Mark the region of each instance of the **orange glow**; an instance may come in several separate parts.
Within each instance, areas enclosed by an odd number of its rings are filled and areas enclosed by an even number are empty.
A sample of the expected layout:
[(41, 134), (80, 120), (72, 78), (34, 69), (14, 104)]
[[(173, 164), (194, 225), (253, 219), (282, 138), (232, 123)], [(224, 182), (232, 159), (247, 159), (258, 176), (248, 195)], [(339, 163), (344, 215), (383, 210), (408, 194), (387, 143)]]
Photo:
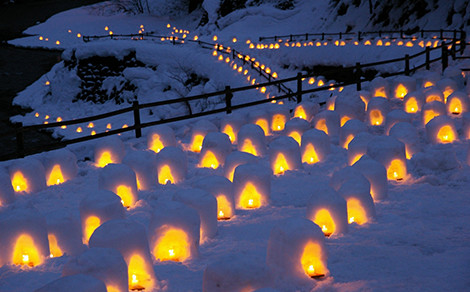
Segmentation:
[(183, 230), (171, 228), (167, 231), (159, 238), (153, 251), (155, 258), (161, 261), (169, 261), (169, 260), (177, 262), (185, 261), (186, 259), (190, 257), (190, 253), (189, 242), (187, 234)]
[(212, 39), (213, 41), (217, 41), (218, 39), (218, 38), (215, 34)]
[(130, 207), (134, 202), (134, 195), (131, 188), (125, 185), (119, 185), (116, 189), (116, 193), (121, 199), (121, 201), (124, 207)]
[(286, 119), (286, 118), (284, 115), (280, 114), (275, 114), (272, 118), (272, 125), (271, 127), (272, 131), (280, 131), (284, 130)]
[(306, 275), (313, 278), (321, 277), (325, 275), (325, 267), (321, 260), (321, 254), (322, 250), (319, 244), (312, 242), (308, 242), (304, 247), (300, 261), (300, 263)]
[(240, 197), (240, 200), (239, 205), (244, 209), (252, 209), (261, 207), (261, 195), (258, 191), (253, 183), (249, 182), (247, 182), (244, 188)]
[(41, 264), (43, 260), (39, 254), (39, 252), (35, 245), (33, 238), (27, 234), (21, 234), (16, 241), (12, 257), (12, 263), (15, 265), (26, 265), (32, 267), (36, 266)]
[(317, 84), (320, 88), (322, 86), (324, 85), (324, 81), (323, 80), (319, 80)]
[(335, 232), (336, 226), (331, 216), (330, 212), (326, 209), (320, 209), (315, 215), (313, 222), (319, 226), (322, 230), (324, 234), (328, 237)]
[(383, 41), (380, 39), (379, 39), (376, 44), (378, 46), (382, 46), (383, 45)]
[(159, 135), (157, 134), (153, 134), (151, 137), (151, 146), (148, 148), (151, 150), (155, 152), (155, 153), (159, 153), (164, 147), (164, 146), (161, 140)]
[(328, 134), (328, 128), (326, 124), (326, 120), (325, 119), (321, 119), (317, 121), (315, 127), (317, 129), (323, 131), (327, 134)]
[(81, 133), (82, 132), (82, 128), (81, 127), (77, 127), (76, 131), (77, 133)]
[(398, 98), (403, 99), (408, 93), (408, 89), (402, 84), (398, 84), (398, 85), (395, 90), (395, 97)]
[(217, 201), (217, 219), (220, 220), (226, 220), (230, 219), (233, 213), (232, 207), (231, 206), (225, 195), (219, 195), (216, 197)]
[(349, 143), (353, 140), (351, 139), (354, 139), (354, 135), (353, 134), (349, 134), (346, 139), (343, 145), (343, 148), (348, 149), (348, 147)]
[(380, 110), (376, 109), (372, 110), (371, 110), (369, 114), (370, 120), (370, 124), (374, 126), (379, 126), (383, 124), (384, 120), (384, 118)]
[(423, 114), (424, 119), (424, 123), (425, 125), (435, 117), (439, 116), (440, 114), (431, 109), (427, 110), (425, 110)]
[(232, 143), (236, 142), (236, 136), (235, 134), (232, 126), (228, 124), (226, 124), (223, 129), (222, 132), (229, 136), (229, 138)]
[(146, 270), (146, 265), (144, 260), (139, 254), (134, 254), (130, 259), (128, 266), (128, 272), (129, 290), (134, 291), (140, 291), (145, 289), (152, 285), (152, 280), (150, 274)]
[(458, 115), (462, 113), (462, 104), (459, 98), (452, 98), (450, 101), (448, 108), (449, 108), (451, 113), (455, 115)]
[(246, 138), (243, 142), (242, 146), (240, 151), (242, 152), (246, 152), (251, 154), (255, 156), (258, 156), (258, 153), (256, 147), (255, 148), (251, 140), (251, 139)]
[(405, 111), (408, 113), (416, 113), (419, 109), (419, 107), (416, 98), (412, 97), (411, 97), (406, 101), (405, 106)]
[(351, 161), (350, 165), (353, 165), (355, 163), (360, 159), (361, 159), (364, 154), (365, 153), (359, 153), (361, 154), (356, 154), (352, 160)]
[(328, 108), (327, 109), (331, 111), (334, 111), (335, 109), (335, 104), (336, 103), (332, 102), (328, 104)]
[(29, 190), (28, 184), (28, 180), (26, 179), (21, 171), (16, 171), (13, 176), (12, 181), (12, 185), (15, 192), (28, 192)]
[(368, 219), (365, 211), (360, 201), (354, 198), (351, 198), (347, 200), (347, 205), (348, 221), (350, 224), (354, 222), (360, 225), (364, 224), (368, 222)]
[(84, 237), (83, 240), (84, 244), (88, 244), (88, 242), (91, 236), (96, 229), (101, 225), (101, 219), (95, 216), (89, 216), (85, 221), (85, 225), (83, 233)]
[(375, 89), (373, 97), (382, 97), (387, 98), (387, 95), (385, 91), (385, 87), (380, 87)]
[(307, 118), (307, 116), (305, 110), (302, 106), (298, 106), (295, 108), (294, 117), (306, 120)]
[(254, 123), (259, 126), (263, 129), (265, 135), (267, 136), (269, 133), (269, 124), (267, 120), (263, 118), (260, 118)]
[(347, 121), (351, 120), (351, 118), (347, 116), (343, 116), (340, 121), (341, 128)]
[(286, 170), (290, 170), (290, 168), (287, 162), (285, 157), (282, 153), (278, 153), (278, 154), (274, 163), (273, 167), (273, 171), (275, 175), (279, 175), (284, 174), (284, 173)]
[(217, 169), (219, 166), (219, 162), (217, 158), (212, 151), (208, 150), (209, 151), (206, 151), (203, 158), (201, 160), (201, 164), (200, 162), (199, 167), (204, 168), (208, 168)]
[(104, 167), (109, 164), (115, 162), (112, 160), (111, 153), (108, 151), (103, 151), (98, 159), (97, 164), (98, 167)]
[(300, 146), (301, 143), (301, 135), (300, 133), (296, 131), (293, 131), (289, 133), (288, 136), (293, 138)]
[(405, 162), (399, 159), (395, 159), (393, 160), (392, 160), (388, 168), (387, 169), (387, 178), (390, 180), (402, 180), (405, 178), (407, 170), (406, 171), (406, 166)]
[(305, 148), (304, 152), (302, 155), (302, 161), (303, 163), (312, 164), (319, 162), (319, 159), (317, 154), (313, 145), (309, 143)]
[(438, 95), (436, 94), (432, 94), (426, 97), (426, 103), (430, 102), (435, 101), (443, 102), (442, 98)]
[(403, 45), (403, 41), (398, 41), (397, 44), (398, 46), (402, 46)]
[(56, 164), (52, 169), (47, 180), (47, 186), (56, 185), (63, 183), (65, 181), (62, 173), (61, 168), (59, 164)]
[(202, 148), (202, 144), (204, 139), (204, 136), (200, 134), (195, 134), (193, 137), (191, 144), (191, 151), (198, 153), (200, 152)]
[(60, 257), (64, 254), (63, 253), (61, 249), (58, 244), (56, 236), (52, 234), (49, 234), (48, 237), (50, 252), (50, 256), (51, 258), (56, 257)]
[(158, 178), (159, 184), (165, 185), (166, 184), (169, 182), (170, 183), (175, 183), (175, 178), (174, 180), (170, 167), (167, 165), (165, 165), (161, 167), (158, 172)]
[(369, 46), (367, 45), (371, 45), (371, 41), (370, 40), (366, 40), (364, 43), (364, 45)]
[(313, 83), (314, 85), (315, 80), (314, 76), (313, 78), (312, 76), (310, 79), (309, 77), (308, 84), (312, 85)]
[(446, 87), (443, 92), (444, 97), (444, 101), (447, 102), (447, 98), (455, 91), (450, 87)]
[(450, 125), (446, 125), (442, 127), (441, 127), (437, 134), (437, 138), (440, 143), (451, 143), (456, 139), (455, 135), (455, 131), (453, 129)]
[(415, 45), (410, 41), (408, 41), (405, 46), (408, 47), (412, 47)]
[(430, 81), (426, 81), (423, 86), (425, 88), (431, 87), (435, 85), (434, 83)]

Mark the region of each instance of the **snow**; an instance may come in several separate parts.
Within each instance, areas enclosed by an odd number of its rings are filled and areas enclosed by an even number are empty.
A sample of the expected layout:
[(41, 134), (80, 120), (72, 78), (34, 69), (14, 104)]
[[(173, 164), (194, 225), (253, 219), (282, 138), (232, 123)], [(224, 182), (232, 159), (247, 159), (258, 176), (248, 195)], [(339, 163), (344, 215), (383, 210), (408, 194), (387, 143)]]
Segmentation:
[[(244, 124), (240, 129), (238, 133), (238, 145), (237, 147), (238, 151), (247, 152), (256, 156), (261, 157), (265, 156), (267, 152), (266, 138), (263, 130), (260, 126), (253, 124)], [(250, 143), (255, 150), (255, 152), (248, 152)]]
[[(5, 264), (0, 267), (0, 291), (39, 290), (81, 290), (90, 286), (94, 292), (118, 281), (121, 290), (127, 288), (129, 278), (126, 268), (135, 250), (140, 252), (153, 291), (231, 291), (249, 287), (254, 291), (332, 290), (336, 291), (466, 291), (468, 284), (470, 249), (468, 245), (470, 238), (468, 206), (470, 178), (468, 134), (469, 114), (449, 115), (442, 91), (450, 86), (455, 93), (448, 96), (448, 101), (468, 90), (460, 71), (462, 64), (450, 60), (451, 66), (441, 75), (437, 64), (428, 72), (418, 72), (415, 76), (380, 79), (364, 83), (364, 92), (355, 92), (352, 85), (343, 91), (321, 92), (303, 97), (308, 121), (288, 118), (295, 116), (297, 103), (285, 101), (284, 106), (270, 105), (235, 111), (231, 116), (223, 114), (143, 130), (144, 138), (134, 138), (129, 134), (73, 145), (64, 150), (1, 163), (0, 180), (0, 239), (7, 262), (11, 257), (13, 242), (23, 230), (34, 232), (34, 239), (43, 249), (44, 263), (34, 267)], [(352, 24), (355, 30), (372, 27), (371, 20), (360, 12), (368, 7), (365, 1), (357, 8), (350, 6), (346, 16), (336, 17), (335, 7), (328, 7), (328, 1), (300, 0), (293, 10), (278, 11), (270, 2), (240, 10), (219, 19), (214, 14), (220, 1), (203, 1), (210, 13), (208, 25), (197, 28), (192, 14), (186, 19), (171, 19), (167, 16), (98, 15), (95, 9), (81, 8), (61, 13), (26, 31), (34, 36), (11, 41), (15, 46), (65, 48), (62, 62), (16, 97), (14, 103), (33, 110), (11, 119), (26, 124), (41, 124), (59, 119), (69, 120), (127, 107), (136, 95), (140, 104), (223, 90), (227, 84), (233, 87), (249, 85), (246, 76), (236, 73), (230, 66), (194, 44), (174, 45), (167, 41), (106, 40), (84, 43), (76, 35), (136, 33), (142, 24), (146, 30), (170, 37), (173, 27), (192, 29), (188, 37), (209, 41), (217, 34), (220, 42), (249, 54), (284, 79), (314, 65), (352, 65), (411, 55), (423, 49), (415, 44), (412, 48), (392, 43), (390, 47), (359, 44), (334, 45), (334, 40), (320, 46), (281, 47), (277, 50), (250, 49), (245, 41), (249, 39), (256, 44), (259, 36), (322, 31), (344, 31), (345, 25)], [(127, 81), (138, 88), (124, 103), (73, 101), (81, 83), (76, 65), (94, 56), (111, 56), (123, 61), (131, 54), (144, 66), (125, 68), (118, 77), (106, 77), (101, 89), (108, 91)], [(319, 161), (276, 176), (271, 171), (268, 153), (275, 150), (276, 143), (294, 146), (293, 139), (284, 137), (293, 129), (302, 132), (301, 154), (308, 143), (314, 145)], [(329, 255), (326, 263), (329, 274), (321, 281), (310, 279), (293, 264), (289, 248), (297, 243), (296, 253), (303, 249), (301, 237), (313, 232)], [(160, 236), (171, 225), (185, 230), (190, 240), (191, 257), (181, 262), (163, 261), (156, 258), (154, 249)], [(200, 129), (207, 139), (223, 146), (225, 156), (219, 169), (198, 168), (201, 153), (189, 151), (192, 133)], [(132, 112), (109, 119), (98, 120), (91, 128), (85, 124), (55, 130), (54, 135), (68, 139), (103, 131), (133, 124)], [(111, 215), (92, 235), (89, 248), (82, 244), (79, 216), (91, 211)], [(188, 113), (187, 104), (148, 108), (140, 113), (143, 123)], [(338, 232), (327, 238), (311, 221), (315, 209), (330, 207)], [(131, 183), (136, 202), (129, 209), (123, 208), (118, 196), (99, 188), (109, 181), (111, 190), (124, 179)], [(252, 181), (262, 196), (261, 208), (240, 208), (240, 197), (246, 181)], [(28, 178), (38, 182), (30, 194), (14, 193), (10, 185), (11, 171), (21, 169)], [(433, 138), (435, 129), (448, 121), (455, 125), (456, 142), (444, 144), (430, 144), (427, 135)], [(370, 220), (366, 224), (348, 223), (347, 200), (354, 197), (361, 202)], [(396, 153), (406, 164), (408, 175), (404, 181), (387, 180), (386, 166)], [(364, 126), (364, 103), (370, 100), (368, 112), (384, 102), (384, 127)], [(215, 199), (222, 191), (236, 207), (229, 220), (217, 220)], [(265, 136), (263, 128), (248, 123), (264, 118), (269, 126), (275, 112), (287, 117), (284, 131), (268, 128)], [(223, 95), (189, 103), (194, 113), (224, 106)], [(405, 100), (377, 98), (375, 89), (382, 87), (389, 98), (399, 83), (412, 84)], [(66, 181), (58, 185), (46, 187), (46, 177), (52, 165), (60, 162)], [(267, 94), (246, 91), (234, 94), (233, 104), (265, 99)], [(47, 234), (56, 234), (63, 256), (49, 258)], [(261, 146), (257, 157), (243, 151), (239, 142), (248, 137)], [(421, 113), (404, 115), (404, 102), (416, 95)], [(429, 25), (444, 22), (446, 3), (429, 16)], [(110, 151), (113, 164), (100, 169), (96, 163), (103, 149)], [(225, 135), (217, 132), (230, 122), (238, 139), (230, 145)], [(160, 134), (165, 148), (160, 151), (148, 151), (154, 133)], [(441, 116), (424, 125), (421, 115), (433, 108)], [(211, 224), (212, 237), (200, 242), (200, 226)], [(201, 83), (191, 87), (184, 84), (192, 72), (202, 79)], [(381, 72), (402, 70), (403, 64), (375, 67)], [(340, 127), (340, 118), (347, 113), (357, 118)], [(318, 80), (331, 81), (316, 76), (314, 85), (304, 80), (303, 89), (316, 88)], [(335, 111), (327, 111), (316, 103), (325, 101), (336, 106)], [(342, 147), (346, 132), (355, 135), (346, 150)], [(166, 181), (162, 168), (169, 165), (174, 180)], [(425, 98), (434, 94), (441, 100), (424, 104)], [(320, 129), (320, 119), (325, 119), (328, 135)], [(436, 85), (427, 89), (422, 88), (428, 79)], [(279, 94), (276, 88), (267, 88), (270, 96)], [(252, 78), (263, 80), (246, 66)], [(459, 1), (453, 5), (460, 11), (465, 6)], [(411, 27), (426, 20), (420, 19), (407, 24)], [(336, 186), (337, 191), (326, 186), (330, 181)], [(366, 155), (353, 164), (357, 154)], [(431, 58), (439, 56), (438, 51), (432, 53)], [(171, 199), (179, 197), (184, 204)]]

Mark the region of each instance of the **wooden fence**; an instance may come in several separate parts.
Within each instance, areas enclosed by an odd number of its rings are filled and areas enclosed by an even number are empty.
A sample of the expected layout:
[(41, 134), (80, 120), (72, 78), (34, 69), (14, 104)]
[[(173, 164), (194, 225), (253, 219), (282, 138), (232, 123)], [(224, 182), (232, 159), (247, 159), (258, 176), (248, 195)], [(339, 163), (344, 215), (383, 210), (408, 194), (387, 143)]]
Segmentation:
[[(336, 73), (346, 70), (354, 70), (355, 80), (348, 82), (337, 82), (333, 84), (305, 90), (302, 87), (302, 81), (306, 78), (312, 77), (314, 74), (305, 74), (299, 73), (293, 77), (282, 79), (277, 79), (261, 70), (253, 61), (235, 50), (228, 50), (214, 44), (197, 41), (199, 45), (209, 47), (231, 55), (233, 60), (237, 58), (248, 63), (254, 68), (259, 68), (258, 72), (268, 78), (267, 82), (235, 88), (228, 86), (223, 90), (205, 94), (143, 104), (134, 101), (132, 106), (103, 114), (72, 120), (43, 124), (23, 126), (22, 124), (17, 124), (16, 131), (16, 152), (1, 155), (0, 160), (11, 159), (64, 147), (71, 144), (87, 141), (127, 132), (134, 131), (136, 139), (142, 136), (142, 128), (225, 112), (228, 114), (235, 110), (254, 106), (280, 100), (289, 99), (295, 100), (300, 103), (304, 95), (350, 85), (356, 84), (357, 90), (361, 90), (363, 82), (371, 80), (375, 77), (366, 78), (363, 74), (365, 68), (394, 63), (403, 63), (403, 71), (384, 74), (381, 75), (386, 77), (412, 73), (421, 68), (429, 69), (432, 63), (441, 61), (443, 71), (448, 65), (449, 56), (455, 57), (456, 46), (460, 46), (459, 51), (463, 52), (466, 42), (452, 40), (450, 44), (444, 43), (434, 48), (426, 47), (423, 51), (413, 55), (405, 55), (405, 57), (364, 64), (357, 63), (356, 66), (329, 71), (328, 73)], [(127, 127), (67, 140), (58, 141), (45, 146), (25, 148), (24, 134), (29, 131), (46, 130), (64, 126), (69, 126), (91, 122), (131, 112), (133, 112), (134, 125)], [(164, 119), (142, 123), (139, 112), (143, 109), (209, 98), (222, 95), (226, 105), (220, 108), (197, 113), (192, 113)], [(284, 94), (269, 98), (240, 104), (232, 105), (232, 99), (234, 93), (252, 90), (269, 86), (276, 86), (279, 92)], [(410, 61), (425, 54), (425, 62), (411, 68)], [(433, 59), (429, 58), (432, 50), (440, 50), (442, 55)], [(285, 84), (296, 81), (297, 87), (295, 92), (289, 89)], [(128, 35), (128, 37), (151, 37), (148, 35)], [(172, 39), (175, 44), (178, 40)], [(88, 37), (91, 38), (103, 38), (101, 37)]]

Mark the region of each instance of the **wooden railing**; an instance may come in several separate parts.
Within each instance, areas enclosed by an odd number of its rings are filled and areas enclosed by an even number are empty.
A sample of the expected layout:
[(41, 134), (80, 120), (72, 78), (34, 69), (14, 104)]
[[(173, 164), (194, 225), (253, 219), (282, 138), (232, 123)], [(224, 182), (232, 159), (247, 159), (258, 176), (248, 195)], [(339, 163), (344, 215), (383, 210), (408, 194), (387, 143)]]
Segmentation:
[[(423, 51), (413, 55), (405, 55), (405, 57), (364, 64), (357, 63), (354, 67), (348, 67), (323, 73), (336, 73), (346, 70), (353, 71), (355, 75), (354, 81), (344, 82), (337, 82), (333, 84), (305, 90), (302, 87), (302, 81), (306, 78), (312, 77), (314, 74), (305, 74), (299, 73), (293, 77), (282, 79), (276, 79), (269, 75), (267, 82), (235, 88), (228, 86), (223, 90), (205, 94), (143, 104), (134, 101), (132, 106), (111, 112), (73, 120), (43, 124), (23, 126), (17, 123), (16, 134), (16, 141), (17, 147), (16, 152), (1, 155), (0, 160), (24, 157), (23, 156), (64, 147), (71, 144), (87, 141), (127, 132), (134, 131), (137, 139), (142, 136), (142, 128), (225, 112), (229, 114), (234, 110), (250, 107), (284, 99), (292, 99), (300, 103), (304, 95), (316, 92), (325, 91), (334, 88), (356, 84), (357, 90), (361, 90), (363, 82), (371, 80), (376, 77), (366, 78), (363, 74), (365, 68), (394, 63), (402, 63), (404, 71), (382, 74), (383, 78), (398, 75), (408, 75), (421, 68), (429, 69), (432, 63), (441, 61), (443, 71), (448, 65), (448, 60), (453, 51), (448, 48), (454, 48), (454, 58), (455, 56), (455, 47), (460, 46), (459, 51), (466, 46), (465, 42), (453, 40), (450, 44), (444, 43), (434, 48), (426, 47)], [(92, 122), (99, 120), (124, 114), (133, 112), (134, 125), (127, 127), (67, 140), (58, 141), (45, 146), (25, 148), (24, 134), (29, 131), (47, 130), (59, 127), (68, 126)], [(226, 103), (223, 107), (201, 112), (187, 114), (159, 120), (142, 123), (139, 110), (151, 107), (155, 107), (203, 99), (214, 96), (223, 96)], [(274, 97), (233, 105), (232, 101), (234, 93), (257, 89), (275, 85), (282, 94)], [(251, 60), (245, 60), (245, 56), (234, 50), (224, 50), (212, 44), (193, 40), (202, 46), (206, 46), (231, 55), (233, 59), (238, 58), (250, 63), (252, 67), (257, 68)], [(410, 61), (425, 54), (425, 63), (411, 67)], [(289, 90), (286, 84), (295, 81), (297, 85), (296, 92)], [(433, 59), (430, 58), (430, 53), (435, 50), (440, 50), (442, 55)], [(171, 40), (176, 44), (179, 40)], [(259, 74), (264, 72), (259, 68)], [(135, 37), (133, 34), (128, 37)], [(145, 34), (144, 38), (149, 36)]]

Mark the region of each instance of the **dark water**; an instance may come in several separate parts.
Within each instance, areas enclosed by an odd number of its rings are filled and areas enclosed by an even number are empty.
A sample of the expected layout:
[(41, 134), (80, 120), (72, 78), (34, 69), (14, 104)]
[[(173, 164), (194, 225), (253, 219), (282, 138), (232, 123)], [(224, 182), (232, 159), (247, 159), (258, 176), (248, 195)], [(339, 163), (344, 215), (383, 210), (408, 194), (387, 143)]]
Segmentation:
[[(26, 0), (13, 3), (4, 3), (0, 4), (0, 159), (4, 159), (6, 154), (13, 153), (16, 149), (16, 145), (14, 131), (14, 127), (9, 121), (10, 117), (25, 111), (26, 110), (11, 106), (12, 101), (16, 94), (38, 79), (41, 76), (49, 71), (54, 64), (60, 61), (61, 51), (40, 49), (23, 49), (7, 45), (6, 41), (23, 36), (22, 32), (27, 28), (38, 23), (43, 22), (53, 15), (59, 12), (78, 7), (95, 3), (101, 2), (96, 0), (76, 0), (72, 1), (62, 0)], [(25, 134), (25, 141), (26, 147), (30, 144), (38, 145), (52, 142), (53, 140), (47, 132), (36, 132)]]

